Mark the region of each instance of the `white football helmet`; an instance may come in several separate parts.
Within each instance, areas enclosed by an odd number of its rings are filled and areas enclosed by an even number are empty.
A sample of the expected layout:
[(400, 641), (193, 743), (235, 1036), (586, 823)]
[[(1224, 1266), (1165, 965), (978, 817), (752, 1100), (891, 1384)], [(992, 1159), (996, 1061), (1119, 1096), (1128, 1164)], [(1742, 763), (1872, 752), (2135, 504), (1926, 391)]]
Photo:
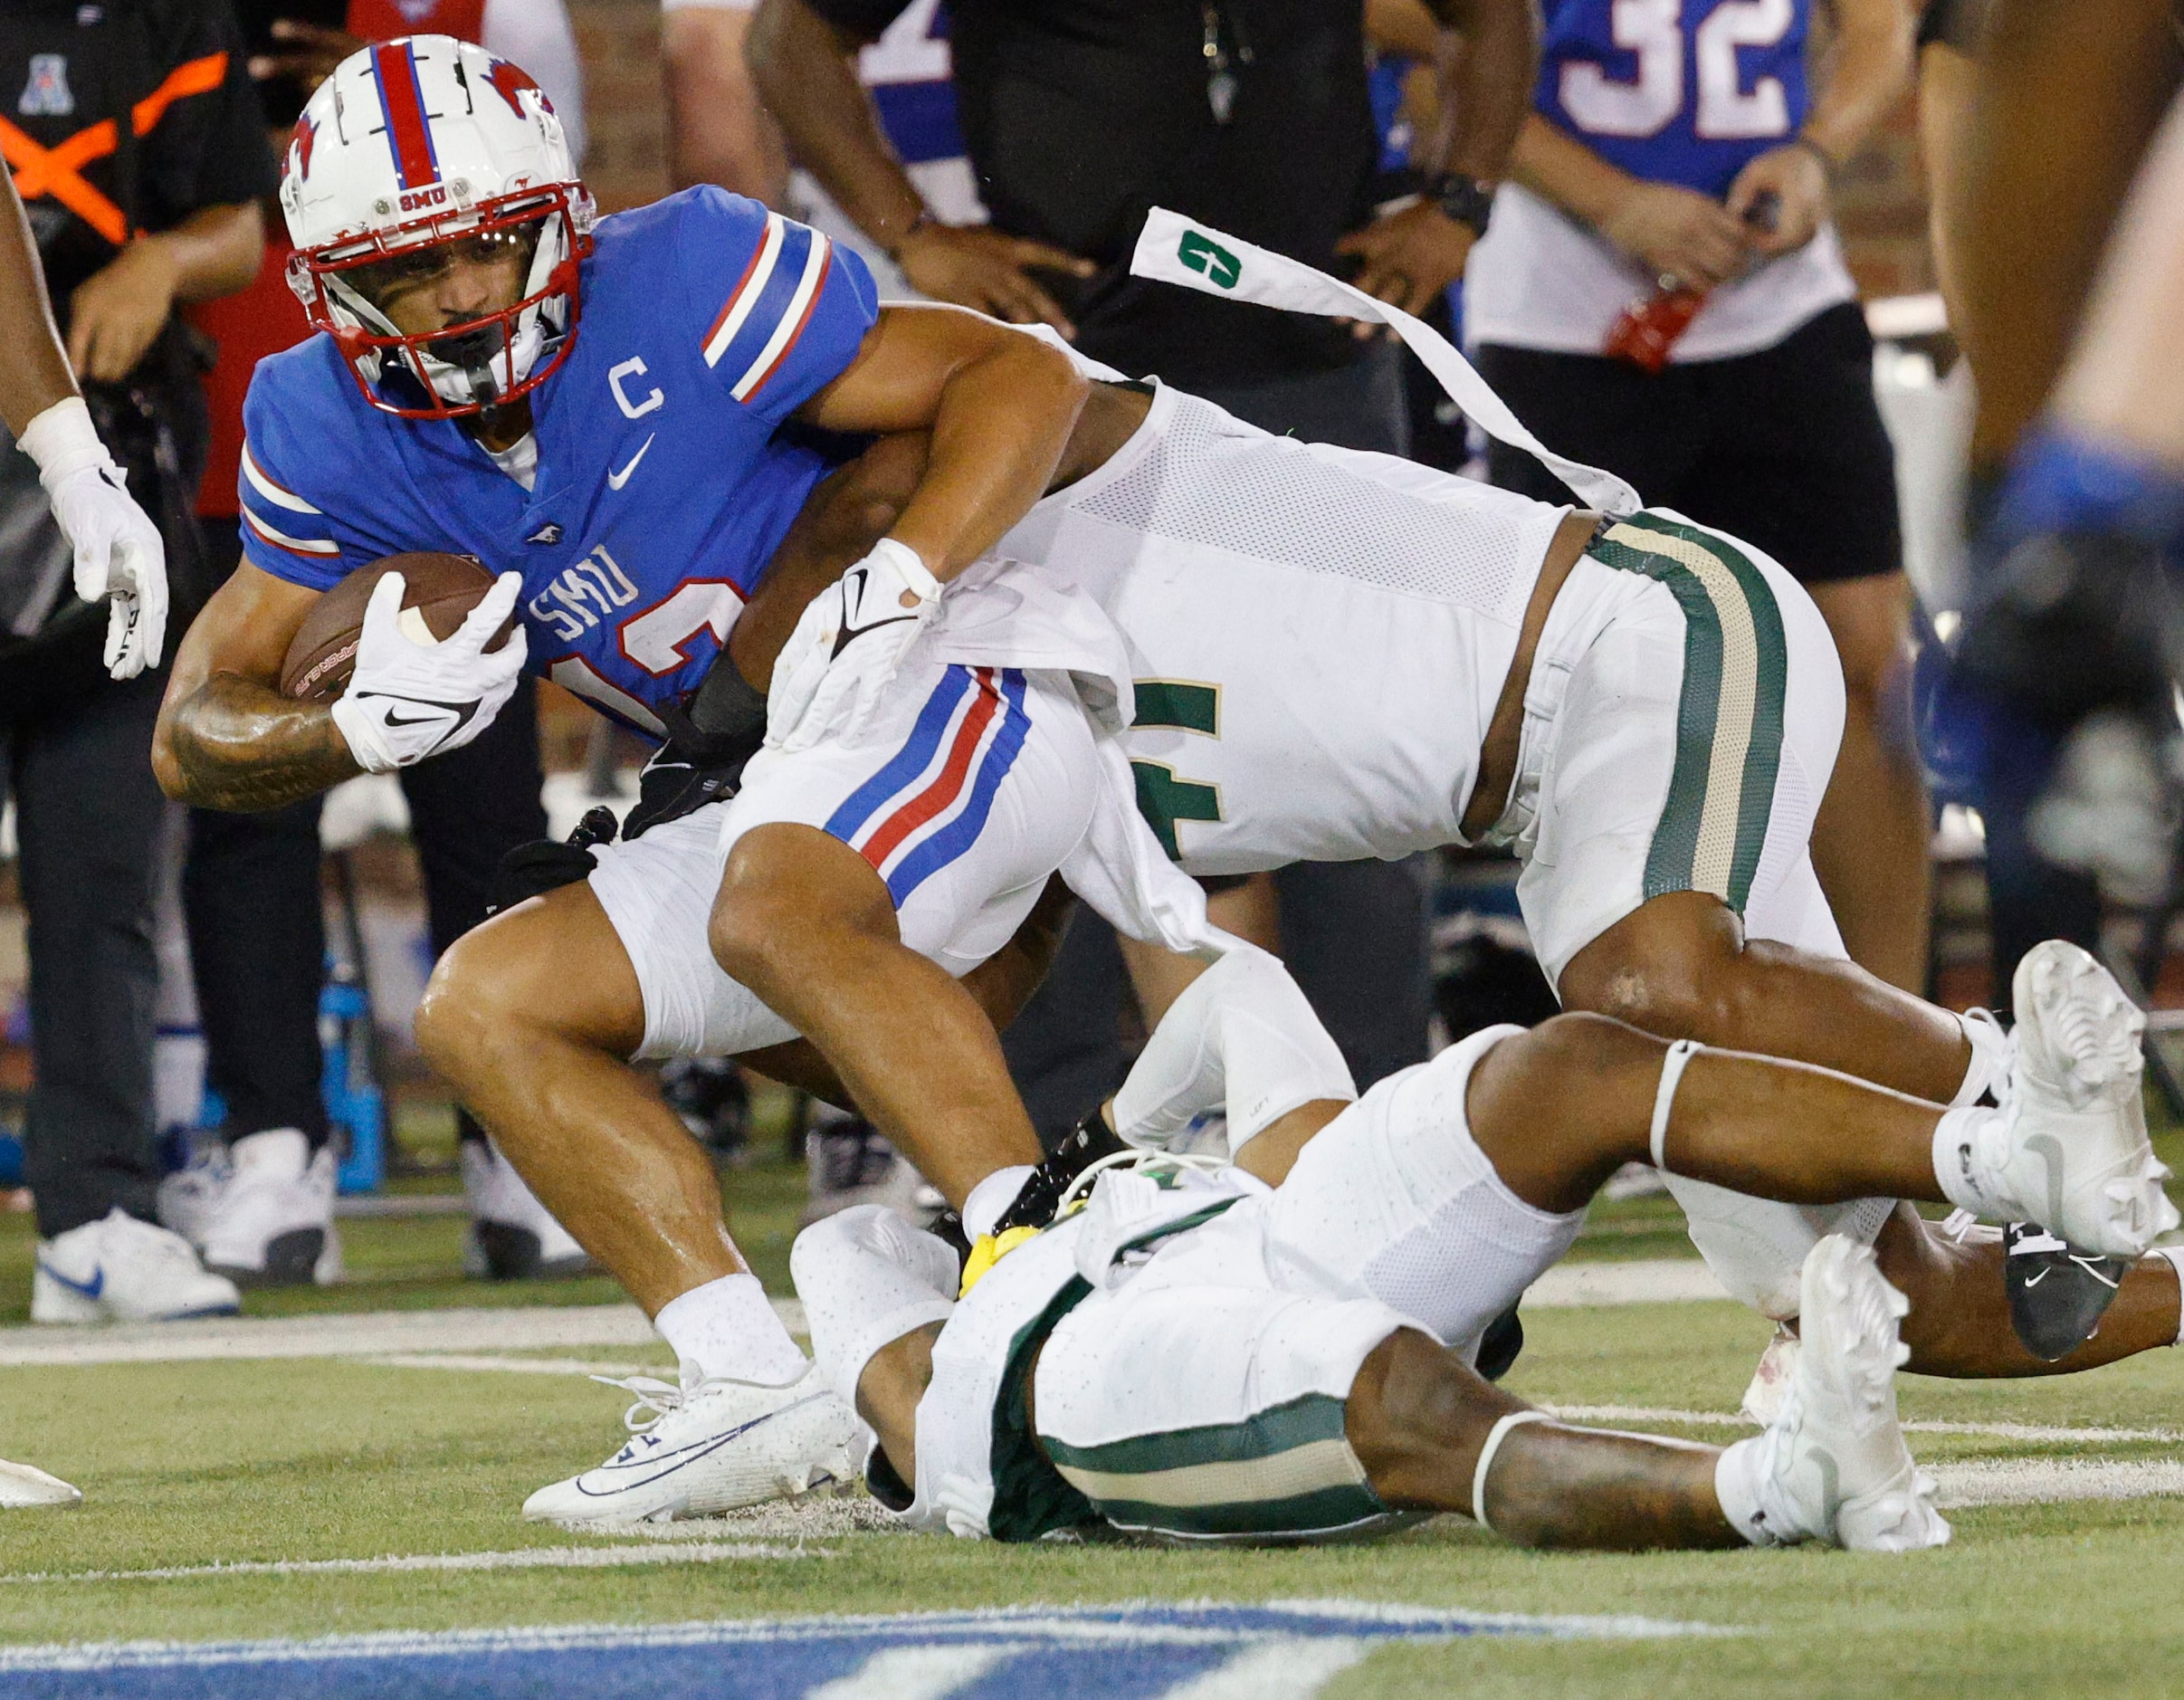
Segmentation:
[[(447, 35), (419, 35), (371, 45), (345, 60), (306, 104), (287, 149), (280, 197), (295, 250), (287, 276), (313, 325), (333, 335), (366, 397), (376, 408), (405, 417), (453, 417), (501, 405), (536, 387), (559, 366), (572, 346), (578, 316), (578, 262), (590, 252), (594, 205), (577, 175), (558, 118), (533, 79), (515, 64)], [(404, 334), (372, 299), (379, 285), (431, 275), (434, 252), (468, 244), (489, 252), (530, 244), (527, 276), (519, 300), (423, 334)]]

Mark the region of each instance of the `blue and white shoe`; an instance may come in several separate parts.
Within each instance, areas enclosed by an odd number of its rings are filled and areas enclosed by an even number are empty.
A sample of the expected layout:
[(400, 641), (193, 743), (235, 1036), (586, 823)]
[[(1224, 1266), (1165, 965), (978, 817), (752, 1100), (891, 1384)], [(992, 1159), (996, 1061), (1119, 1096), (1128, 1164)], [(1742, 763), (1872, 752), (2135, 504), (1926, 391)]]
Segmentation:
[(525, 1518), (572, 1526), (596, 1526), (702, 1517), (857, 1479), (866, 1445), (863, 1424), (813, 1370), (785, 1388), (714, 1379), (682, 1388), (647, 1377), (599, 1380), (632, 1393), (636, 1399), (624, 1418), (632, 1439), (599, 1467), (534, 1492), (522, 1507)]
[(205, 1270), (190, 1245), (178, 1234), (130, 1217), (117, 1207), (106, 1217), (40, 1242), (34, 1268), (31, 1321), (37, 1323), (162, 1321), (238, 1313), (240, 1293), (231, 1281)]

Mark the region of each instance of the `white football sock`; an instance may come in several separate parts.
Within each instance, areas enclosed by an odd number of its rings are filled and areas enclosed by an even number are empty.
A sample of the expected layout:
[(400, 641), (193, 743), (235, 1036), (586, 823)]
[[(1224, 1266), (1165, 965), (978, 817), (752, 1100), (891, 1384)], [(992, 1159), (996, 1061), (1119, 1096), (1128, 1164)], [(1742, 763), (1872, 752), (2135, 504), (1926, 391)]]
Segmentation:
[(1757, 1548), (1797, 1543), (1814, 1537), (1814, 1532), (1803, 1527), (1795, 1507), (1780, 1491), (1773, 1476), (1772, 1447), (1780, 1443), (1780, 1436), (1772, 1429), (1736, 1442), (1725, 1448), (1718, 1457), (1715, 1476), (1716, 1497), (1726, 1519), (1741, 1537)]
[(1971, 1051), (1965, 1075), (1950, 1103), (1951, 1108), (1970, 1106), (1990, 1091), (1998, 1098), (2008, 1074), (2010, 1041), (1991, 1013), (1981, 1008), (1954, 1016)]
[(968, 1197), (960, 1215), (966, 1237), (974, 1243), (994, 1232), (996, 1223), (1015, 1200), (1033, 1170), (1031, 1165), (1016, 1165), (993, 1172), (976, 1185)]
[(2007, 1213), (1980, 1148), (1980, 1132), (1998, 1121), (2001, 1111), (1973, 1105), (1947, 1110), (1938, 1123), (1932, 1138), (1931, 1157), (1936, 1180), (1949, 1203), (1990, 1221)]
[(672, 1300), (654, 1318), (655, 1330), (678, 1352), (686, 1386), (703, 1380), (729, 1380), (768, 1386), (787, 1386), (804, 1377), (811, 1364), (789, 1336), (755, 1275), (739, 1274), (716, 1279)]

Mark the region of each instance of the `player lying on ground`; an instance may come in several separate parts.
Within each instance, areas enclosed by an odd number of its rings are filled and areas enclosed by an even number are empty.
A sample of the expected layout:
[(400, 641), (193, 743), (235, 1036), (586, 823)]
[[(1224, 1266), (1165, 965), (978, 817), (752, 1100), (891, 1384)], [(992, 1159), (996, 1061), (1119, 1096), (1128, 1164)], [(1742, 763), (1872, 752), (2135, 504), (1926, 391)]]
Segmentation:
[[(1130, 746), (1151, 816), (1199, 865), (1389, 854), (1474, 836), (1512, 836), (1529, 855), (1527, 912), (1570, 1005), (1608, 1008), (1662, 1031), (1796, 1054), (1935, 1098), (1973, 1094), (1995, 1074), (1960, 1022), (1834, 962), (1751, 940), (1836, 947), (1803, 845), (1840, 724), (1841, 684), (1817, 616), (1786, 577), (1712, 534), (1639, 514), (1592, 542), (1596, 520), (1384, 459), (1277, 442), (1174, 392), (1086, 383), (1052, 349), (964, 313), (873, 310), (857, 263), (749, 204), (698, 194), (603, 224), (583, 259), (584, 201), (544, 104), (512, 66), (427, 37), (353, 61), (329, 86), (385, 124), (343, 131), (326, 90), (298, 133), (284, 195), (321, 319), (339, 332), (261, 365), (243, 482), (248, 560), (189, 635), (160, 731), (161, 777), (193, 801), (260, 807), (458, 742), (498, 707), (524, 646), (417, 648), (376, 609), (348, 694), (331, 710), (281, 700), (270, 681), (311, 598), (350, 569), (400, 549), (458, 549), (520, 573), (539, 669), (653, 730), (720, 683), (747, 719), (769, 659), (759, 643), (748, 677), (707, 664), (828, 460), (796, 441), (795, 423), (892, 428), (934, 420), (937, 448), (873, 558), (820, 601), (863, 634), (796, 683), (818, 707), (848, 691), (872, 734), (755, 765), (743, 796), (600, 852), (594, 878), (481, 931), (444, 961), (419, 1034), (545, 1201), (652, 1313), (719, 1406), (725, 1430), (797, 1401), (803, 1366), (725, 1235), (711, 1176), (625, 1058), (745, 1052), (808, 1032), (865, 1109), (958, 1203), (1035, 1151), (981, 1008), (949, 979), (1006, 939), (1093, 815), (1095, 750), (1087, 720), (1054, 673), (1012, 673), (1021, 635), (982, 593), (890, 613), (845, 608), (846, 587), (913, 580), (912, 554), (950, 562), (1049, 484), (1060, 487), (1004, 545), (1036, 581), (1080, 579), (1153, 664)], [(1760, 1282), (1784, 1307), (1814, 1226), (1796, 1220)], [(461, 165), (471, 213), (394, 183)], [(1219, 819), (1178, 747), (1224, 762)], [(947, 664), (986, 635), (988, 671)]]
[(1940, 1109), (1813, 1067), (1658, 1040), (1601, 1017), (1560, 1016), (1531, 1031), (1492, 1027), (1379, 1084), (1355, 1103), (1339, 1055), (1279, 964), (1255, 950), (1231, 954), (1198, 979), (1168, 1012), (1112, 1108), (1123, 1134), (1161, 1138), (1206, 1111), (1226, 1111), (1245, 1166), (1268, 1145), (1276, 1188), (1242, 1171), (1120, 1168), (1097, 1175), (1086, 1208), (1008, 1250), (958, 1302), (955, 1252), (875, 1206), (843, 1212), (800, 1235), (791, 1262), (822, 1371), (877, 1433), (874, 1490), (917, 1527), (1019, 1541), (1094, 1522), (1185, 1539), (1299, 1539), (1366, 1533), (1405, 1511), (1463, 1511), (1523, 1544), (1623, 1548), (1822, 1542), (1900, 1552), (1948, 1539), (1897, 1429), (1893, 1381), (1903, 1304), (1866, 1248), (1837, 1234), (1822, 1237), (1801, 1271), (1805, 1343), (1783, 1412), (1762, 1434), (1723, 1449), (1566, 1427), (1488, 1383), (1471, 1368), (1483, 1331), (1570, 1247), (1596, 1188), (1632, 1160), (1799, 1206), (1883, 1194), (2035, 1216), (2074, 1243), (2136, 1250), (2157, 1213), (2136, 1103), (2138, 1025), (2098, 968), (2070, 945), (2049, 943), (2051, 996), (2029, 1002), (2018, 1030), (2027, 1074), (2008, 1108)]

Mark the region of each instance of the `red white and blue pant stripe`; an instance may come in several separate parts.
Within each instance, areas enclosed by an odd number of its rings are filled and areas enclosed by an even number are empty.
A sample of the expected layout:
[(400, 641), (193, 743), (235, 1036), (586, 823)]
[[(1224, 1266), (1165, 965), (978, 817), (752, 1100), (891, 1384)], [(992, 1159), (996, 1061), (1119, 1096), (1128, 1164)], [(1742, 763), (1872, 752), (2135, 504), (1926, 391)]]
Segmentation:
[(987, 826), (998, 789), (1021, 752), (1029, 724), (1025, 678), (1022, 670), (949, 665), (922, 708), (906, 741), (890, 759), (835, 810), (824, 829), (857, 850), (882, 877), (898, 909), (920, 884), (968, 853)]

